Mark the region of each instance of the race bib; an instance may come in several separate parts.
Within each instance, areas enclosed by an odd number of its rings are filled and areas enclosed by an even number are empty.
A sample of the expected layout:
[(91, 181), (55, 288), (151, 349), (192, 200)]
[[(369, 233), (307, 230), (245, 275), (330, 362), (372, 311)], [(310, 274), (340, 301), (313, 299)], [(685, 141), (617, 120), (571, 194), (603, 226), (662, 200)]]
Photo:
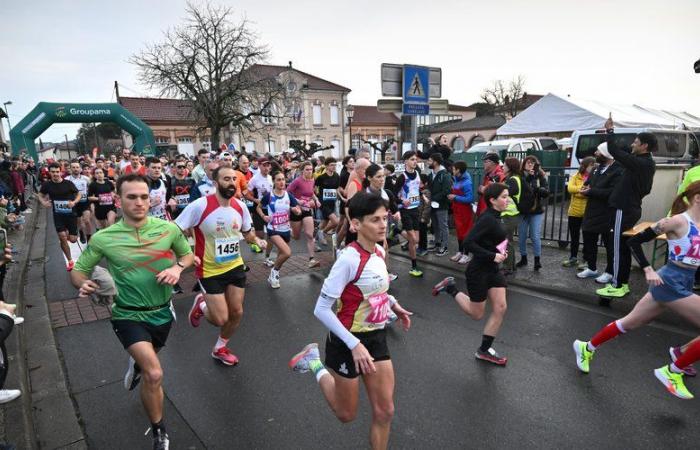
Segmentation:
[(112, 193), (102, 193), (98, 195), (99, 201), (99, 205), (112, 205), (113, 203), (113, 198)]
[(270, 223), (272, 224), (272, 228), (276, 230), (285, 230), (288, 228), (289, 220), (289, 212), (280, 212), (278, 213), (273, 213)]
[(245, 199), (244, 201), (245, 205), (249, 208), (253, 208), (255, 207), (255, 203), (251, 200)]
[(216, 263), (221, 263), (233, 261), (239, 257), (239, 239), (235, 237), (230, 238), (223, 238), (215, 239), (215, 259)]
[(390, 303), (388, 295), (385, 293), (381, 293), (383, 294), (371, 295), (368, 300), (370, 307), (370, 311), (366, 320), (368, 323), (377, 324), (381, 324), (387, 321), (390, 309)]
[(168, 220), (165, 209), (166, 208), (160, 207), (156, 207), (151, 209), (149, 213), (150, 216), (158, 218), (164, 220)]
[(415, 207), (419, 206), (420, 202), (420, 196), (418, 195), (414, 195), (416, 196), (412, 196), (408, 197), (409, 205), (409, 207)]
[(183, 194), (181, 195), (177, 195), (173, 197), (175, 200), (178, 208), (182, 208), (186, 207), (189, 203), (189, 198), (190, 198), (188, 194)]
[(323, 189), (323, 200), (326, 201), (332, 201), (336, 200), (337, 196), (337, 191), (334, 189)]
[(683, 257), (682, 262), (689, 265), (696, 266), (696, 267), (700, 266), (700, 236), (693, 236), (691, 240), (691, 244), (689, 249), (685, 256)]
[(59, 214), (72, 214), (72, 209), (69, 205), (69, 201), (65, 200), (55, 200), (53, 201), (54, 205), (54, 211)]

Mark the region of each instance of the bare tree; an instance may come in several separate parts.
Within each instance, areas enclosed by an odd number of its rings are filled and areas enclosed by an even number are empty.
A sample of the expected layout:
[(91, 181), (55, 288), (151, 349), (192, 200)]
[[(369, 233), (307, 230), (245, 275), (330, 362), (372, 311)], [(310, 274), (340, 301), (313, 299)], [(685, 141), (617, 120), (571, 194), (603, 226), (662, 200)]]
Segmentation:
[(508, 83), (501, 80), (494, 81), (493, 86), (483, 90), (480, 98), (489, 105), (494, 113), (499, 112), (503, 112), (508, 113), (512, 118), (516, 115), (519, 104), (526, 94), (524, 89), (525, 79), (522, 75), (519, 75)]
[(181, 24), (166, 31), (162, 42), (146, 45), (145, 49), (128, 60), (138, 68), (140, 81), (151, 89), (157, 89), (161, 95), (188, 100), (191, 105), (191, 119), (197, 123), (198, 131), (210, 128), (212, 148), (218, 148), (220, 131), (230, 126), (241, 131), (258, 131), (273, 119), (282, 115), (278, 106), (285, 103), (285, 85), (273, 75), (267, 74), (259, 64), (268, 58), (268, 48), (258, 43), (258, 37), (245, 17), (234, 23), (233, 8), (213, 5), (208, 2), (200, 6), (188, 1), (186, 9), (187, 16)]

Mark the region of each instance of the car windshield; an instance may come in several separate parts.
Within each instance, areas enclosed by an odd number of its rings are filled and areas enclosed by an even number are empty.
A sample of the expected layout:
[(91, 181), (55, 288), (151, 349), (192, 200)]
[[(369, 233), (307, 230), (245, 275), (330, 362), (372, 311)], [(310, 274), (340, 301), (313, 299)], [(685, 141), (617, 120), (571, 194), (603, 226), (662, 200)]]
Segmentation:
[[(586, 157), (591, 156), (595, 153), (597, 146), (606, 140), (606, 135), (603, 133), (595, 133), (597, 134), (585, 135), (580, 135), (576, 147), (576, 157), (580, 160)], [(636, 137), (636, 133), (615, 133), (615, 140), (618, 147), (629, 152), (631, 148), (632, 143)]]

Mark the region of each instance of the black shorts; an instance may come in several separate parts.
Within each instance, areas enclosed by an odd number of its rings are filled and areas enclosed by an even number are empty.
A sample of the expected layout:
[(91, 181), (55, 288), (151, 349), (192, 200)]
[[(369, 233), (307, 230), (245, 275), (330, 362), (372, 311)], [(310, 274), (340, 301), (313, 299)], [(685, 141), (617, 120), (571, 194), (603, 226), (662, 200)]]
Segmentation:
[(331, 202), (323, 202), (321, 205), (321, 212), (322, 218), (323, 220), (327, 220), (329, 219), (331, 215), (336, 214), (335, 204), (335, 200)]
[(72, 214), (54, 214), (53, 216), (55, 228), (57, 232), (67, 231), (70, 236), (77, 236), (78, 232), (77, 217)]
[[(252, 218), (253, 224), (255, 231), (260, 232), (265, 230), (266, 224), (262, 217), (258, 214), (256, 210), (252, 209), (249, 208), (249, 211)], [(263, 213), (267, 215), (267, 210), (263, 208)]]
[(246, 278), (246, 274), (244, 270), (244, 265), (242, 264), (222, 274), (211, 277), (199, 279), (199, 282), (205, 293), (214, 295), (226, 293), (225, 292), (227, 285), (233, 285), (239, 288), (245, 288)]
[(415, 231), (419, 230), (420, 224), (420, 217), (419, 212), (417, 207), (412, 209), (401, 209), (400, 212), (401, 219), (402, 229), (408, 231)]
[(477, 303), (484, 302), (487, 298), (489, 288), (503, 288), (507, 287), (506, 279), (497, 266), (484, 266), (483, 263), (475, 263), (472, 261), (466, 269), (466, 275), (467, 291), (471, 301)]
[(78, 217), (81, 217), (84, 211), (90, 211), (90, 202), (85, 201), (87, 202), (80, 202), (76, 203), (73, 209), (75, 213)]
[(274, 231), (267, 229), (267, 235), (269, 239), (273, 236), (279, 236), (288, 244), (291, 240), (291, 233), (290, 231), (284, 232)]
[(156, 350), (165, 346), (171, 328), (172, 320), (166, 323), (158, 326), (145, 322), (126, 320), (112, 320), (111, 322), (115, 333), (125, 349), (138, 342), (150, 342)]
[[(356, 372), (355, 365), (351, 351), (341, 339), (330, 331), (326, 341), (325, 358), (325, 365), (341, 376), (350, 379), (358, 377), (360, 374)], [(370, 354), (374, 359), (374, 362), (391, 360), (388, 347), (386, 340), (386, 329), (381, 329), (373, 331), (358, 333), (353, 333), (367, 349)]]
[(113, 206), (100, 206), (96, 205), (94, 211), (95, 209), (95, 218), (98, 220), (105, 220), (107, 219), (107, 215), (109, 211), (114, 211), (116, 214), (116, 208)]
[(312, 217), (313, 219), (313, 210), (309, 209), (310, 210), (303, 210), (303, 208), (300, 215), (298, 215), (294, 214), (291, 210), (290, 213), (290, 219), (292, 222), (296, 222), (301, 221), (306, 217)]

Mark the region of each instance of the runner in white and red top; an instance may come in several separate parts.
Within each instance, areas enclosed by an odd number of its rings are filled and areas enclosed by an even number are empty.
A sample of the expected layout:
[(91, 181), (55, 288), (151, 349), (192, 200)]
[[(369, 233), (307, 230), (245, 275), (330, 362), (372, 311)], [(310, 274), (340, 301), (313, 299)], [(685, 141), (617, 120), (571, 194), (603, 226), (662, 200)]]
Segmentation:
[(220, 333), (211, 355), (216, 359), (227, 365), (236, 365), (239, 359), (227, 348), (228, 341), (238, 327), (242, 318), (246, 276), (240, 250), (240, 241), (244, 238), (249, 243), (256, 243), (265, 249), (266, 242), (256, 237), (253, 231), (251, 218), (248, 210), (242, 202), (235, 198), (236, 188), (236, 172), (230, 167), (219, 167), (213, 171), (212, 177), (216, 190), (214, 194), (199, 198), (188, 205), (175, 221), (181, 230), (194, 229), (195, 242), (196, 274), (204, 294), (196, 296), (189, 316), (192, 327), (198, 327), (202, 317), (206, 318), (210, 323), (220, 328)]
[[(321, 361), (317, 343), (309, 344), (289, 361), (289, 367), (298, 372), (313, 372), (328, 403), (340, 421), (351, 422), (356, 416), (359, 392), (359, 376), (363, 378), (373, 413), (370, 435), (371, 447), (375, 449), (386, 449), (393, 415), (394, 371), (386, 341), (385, 327), (391, 309), (399, 316), (405, 330), (411, 328), (410, 312), (401, 307), (393, 297), (387, 293), (389, 286), (388, 274), (384, 260), (384, 249), (376, 243), (384, 241), (387, 225), (387, 203), (379, 196), (360, 191), (348, 203), (349, 217), (359, 237), (341, 252), (324, 283), (314, 313), (330, 331), (327, 339), (325, 365), (331, 369), (330, 373)], [(332, 306), (337, 303), (337, 314), (333, 313)]]

